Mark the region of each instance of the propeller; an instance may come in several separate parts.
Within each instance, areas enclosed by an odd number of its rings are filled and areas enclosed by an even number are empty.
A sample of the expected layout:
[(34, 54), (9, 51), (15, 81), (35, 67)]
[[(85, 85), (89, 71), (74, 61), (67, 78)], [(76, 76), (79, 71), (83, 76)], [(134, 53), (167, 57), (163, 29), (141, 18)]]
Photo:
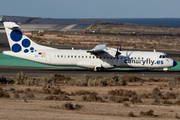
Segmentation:
[(115, 58), (118, 59), (118, 55), (122, 54), (118, 51), (118, 47), (115, 55)]

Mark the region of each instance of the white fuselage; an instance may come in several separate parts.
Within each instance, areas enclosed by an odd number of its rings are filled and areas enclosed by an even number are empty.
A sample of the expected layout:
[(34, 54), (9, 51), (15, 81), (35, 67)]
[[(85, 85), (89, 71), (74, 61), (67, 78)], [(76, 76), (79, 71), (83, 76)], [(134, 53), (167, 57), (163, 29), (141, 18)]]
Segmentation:
[[(4, 54), (10, 55), (15, 57), (19, 57), (25, 59), (27, 59), (33, 61), (50, 65), (72, 66), (79, 66), (92, 69), (95, 67), (102, 67), (107, 69), (110, 68), (118, 67), (125, 68), (131, 67), (142, 68), (164, 68), (173, 67), (173, 60), (170, 58), (164, 57), (166, 58), (160, 58), (160, 54), (165, 56), (165, 54), (160, 52), (150, 52), (130, 51), (120, 51), (121, 53), (122, 54), (118, 56), (118, 58), (107, 53), (113, 53), (117, 50), (113, 48), (108, 48), (106, 53), (101, 55), (96, 55), (89, 53), (88, 54), (86, 50), (67, 50), (59, 49), (45, 50), (37, 51), (27, 55), (23, 53), (16, 53), (9, 51), (4, 51)], [(45, 53), (44, 55), (41, 53)]]

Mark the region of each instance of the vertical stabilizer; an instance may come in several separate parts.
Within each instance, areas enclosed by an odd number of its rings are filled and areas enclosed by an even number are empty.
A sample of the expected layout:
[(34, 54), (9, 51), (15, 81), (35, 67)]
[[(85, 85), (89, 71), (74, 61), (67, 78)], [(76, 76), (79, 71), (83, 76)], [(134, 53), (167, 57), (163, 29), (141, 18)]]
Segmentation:
[(11, 51), (15, 53), (32, 53), (36, 51), (36, 50), (40, 50), (55, 49), (55, 48), (48, 47), (37, 44), (30, 39), (25, 35), (23, 35), (23, 33), (20, 28), (16, 23), (12, 22), (4, 22), (4, 25), (7, 36)]

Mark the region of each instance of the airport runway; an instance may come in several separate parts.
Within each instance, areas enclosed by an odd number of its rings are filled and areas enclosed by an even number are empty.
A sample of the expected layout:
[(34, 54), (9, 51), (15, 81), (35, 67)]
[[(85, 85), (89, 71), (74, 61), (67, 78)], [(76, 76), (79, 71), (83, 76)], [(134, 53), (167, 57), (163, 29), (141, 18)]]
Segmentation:
[(89, 76), (95, 77), (99, 76), (106, 77), (110, 75), (110, 74), (126, 76), (134, 76), (148, 78), (152, 77), (155, 78), (172, 78), (177, 77), (180, 75), (180, 71), (172, 70), (166, 72), (159, 70), (114, 70), (116, 69), (109, 70), (105, 70), (101, 72), (94, 72), (93, 70), (85, 69), (55, 69), (45, 68), (27, 67), (13, 67), (9, 66), (5, 67), (4, 66), (0, 66), (0, 75), (3, 76), (11, 77), (15, 77), (18, 72), (23, 71), (25, 72), (28, 77), (39, 77), (48, 76), (52, 74), (52, 75), (57, 74), (61, 74), (66, 76), (75, 77), (80, 76), (84, 74), (85, 74)]
[[(4, 66), (0, 66), (0, 75), (3, 76), (15, 77), (18, 72), (23, 71), (30, 77), (36, 77), (47, 76), (51, 74), (61, 74), (66, 76), (75, 77), (84, 74), (95, 77), (96, 76), (101, 76), (103, 77), (108, 76), (111, 74), (127, 76), (129, 76), (133, 75), (139, 77), (148, 77), (165, 78), (173, 78), (179, 76), (180, 76), (180, 71), (172, 70), (171, 70), (167, 72), (156, 70), (113, 70), (107, 70), (100, 72), (93, 72), (92, 70), (84, 69), (68, 69), (62, 68), (64, 69), (52, 68), (54, 69), (48, 68), (30, 67), (22, 67)], [(9, 46), (8, 44), (6, 35), (4, 33), (0, 33), (0, 53), (5, 50), (9, 50)], [(166, 51), (161, 51), (168, 54), (168, 56), (176, 60), (176, 59), (180, 59), (180, 55), (178, 51), (168, 51), (164, 50)], [(66, 46), (54, 45), (51, 47), (62, 48), (71, 48), (71, 46)], [(73, 48), (77, 49), (87, 49), (87, 47), (80, 47), (79, 48), (78, 46)]]

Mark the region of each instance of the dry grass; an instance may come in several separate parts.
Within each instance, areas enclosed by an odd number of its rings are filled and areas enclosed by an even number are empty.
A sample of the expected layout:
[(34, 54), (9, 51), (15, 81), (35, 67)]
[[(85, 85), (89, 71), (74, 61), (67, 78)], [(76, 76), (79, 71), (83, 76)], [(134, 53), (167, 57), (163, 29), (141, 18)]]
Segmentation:
[(150, 110), (146, 112), (141, 111), (140, 114), (142, 116), (149, 116), (154, 117), (154, 111), (152, 110)]
[(92, 77), (85, 75), (79, 76), (74, 79), (70, 80), (68, 83), (68, 85), (73, 86), (89, 86), (87, 87), (96, 86), (123, 86), (127, 85), (126, 81), (124, 80), (122, 76), (114, 76), (114, 74), (109, 75), (111, 76), (105, 78), (101, 77)]

